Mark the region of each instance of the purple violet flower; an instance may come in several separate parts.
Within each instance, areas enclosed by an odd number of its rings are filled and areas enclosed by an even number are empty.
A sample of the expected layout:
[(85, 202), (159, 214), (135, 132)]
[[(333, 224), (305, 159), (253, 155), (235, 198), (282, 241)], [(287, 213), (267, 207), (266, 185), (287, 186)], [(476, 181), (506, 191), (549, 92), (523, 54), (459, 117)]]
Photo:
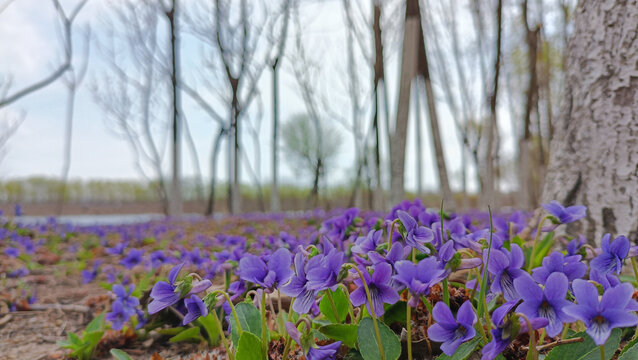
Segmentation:
[(554, 337), (561, 333), (564, 323), (570, 323), (575, 320), (562, 310), (573, 303), (565, 299), (568, 288), (568, 279), (563, 273), (555, 272), (548, 277), (545, 284), (545, 288), (541, 289), (535, 281), (527, 274), (519, 277), (514, 280), (514, 286), (524, 301), (518, 306), (517, 311), (524, 314), (530, 318), (544, 318), (548, 320), (547, 333), (550, 337)]
[(307, 360), (332, 360), (336, 359), (336, 356), (341, 345), (341, 341), (337, 341), (326, 345), (314, 347), (311, 346), (306, 356)]
[(419, 296), (427, 295), (431, 287), (442, 280), (445, 276), (445, 272), (440, 266), (439, 262), (433, 257), (429, 257), (422, 260), (416, 265), (407, 260), (398, 261), (395, 265), (397, 274), (392, 278), (408, 287), (412, 296), (409, 302), (409, 306), (417, 307)]
[[(399, 300), (399, 294), (389, 285), (392, 277), (392, 267), (386, 263), (381, 263), (374, 266), (374, 271), (371, 278), (366, 269), (362, 269), (362, 273), (368, 286), (372, 303), (372, 307), (376, 316), (382, 316), (385, 311), (383, 305), (384, 303), (393, 304)], [(350, 294), (350, 300), (354, 306), (359, 306), (365, 303), (367, 308), (368, 312), (372, 312), (370, 305), (368, 301), (362, 279), (358, 278), (353, 282), (359, 287)]]
[(278, 284), (285, 284), (292, 276), (293, 272), (290, 268), (292, 260), (290, 251), (284, 248), (282, 248), (271, 254), (266, 264), (261, 258), (252, 254), (246, 254), (239, 262), (239, 274), (241, 279), (247, 281), (257, 284), (270, 291)]
[(587, 208), (581, 205), (577, 205), (568, 207), (565, 207), (558, 202), (554, 200), (547, 204), (542, 204), (543, 208), (559, 220), (561, 224), (565, 224), (582, 219), (586, 216), (586, 212)]
[(458, 311), (456, 320), (449, 308), (444, 302), (437, 302), (432, 311), (432, 315), (436, 322), (435, 324), (428, 328), (428, 335), (431, 340), (442, 343), (441, 349), (447, 356), (452, 356), (460, 344), (475, 337), (475, 329), (473, 327), (477, 320), (476, 316), (469, 301), (464, 301)]
[(140, 249), (137, 249), (133, 248), (132, 250), (131, 248), (125, 258), (123, 258), (120, 262), (120, 264), (124, 266), (125, 268), (130, 269), (142, 262), (142, 258), (144, 254), (144, 250)]
[[(309, 312), (316, 298), (317, 290), (308, 289), (305, 268), (305, 256), (300, 252), (296, 253), (294, 260), (295, 273), (292, 277), (290, 282), (281, 288), (281, 292), (296, 299), (293, 304), (293, 310), (300, 314), (305, 314)], [(309, 260), (309, 266), (313, 262), (318, 262), (314, 259), (321, 260), (316, 256)]]
[(431, 251), (423, 245), (430, 242), (434, 239), (434, 231), (423, 226), (419, 226), (416, 220), (406, 212), (401, 210), (397, 211), (397, 215), (406, 231), (406, 236), (405, 240), (406, 244), (428, 255)]
[(630, 248), (630, 243), (629, 239), (622, 235), (616, 238), (610, 243), (611, 234), (605, 234), (602, 239), (601, 247), (603, 252), (590, 262), (590, 267), (604, 274), (611, 272), (619, 274), (622, 268), (623, 261), (628, 255)]
[[(524, 255), (520, 247), (515, 244), (511, 244), (511, 253), (505, 249), (495, 250), (494, 248), (491, 252), (488, 266), (488, 270), (494, 277), (491, 287), (491, 291), (495, 293), (503, 293), (506, 300), (509, 301), (518, 299), (519, 297), (513, 283), (516, 278), (526, 273), (521, 268), (524, 263)], [(484, 250), (484, 258), (487, 258), (487, 250)]]
[(204, 317), (208, 315), (208, 308), (200, 298), (196, 295), (191, 295), (190, 297), (185, 299), (184, 302), (186, 308), (188, 312), (184, 317), (183, 322), (183, 326), (195, 320), (200, 317)]
[[(527, 322), (518, 316), (519, 327), (513, 326), (512, 322), (512, 318), (508, 316), (517, 304), (519, 300), (513, 300), (505, 303), (495, 310), (492, 315), (492, 320), (497, 328), (491, 330), (492, 339), (482, 350), (482, 355), (481, 360), (493, 360), (520, 334), (528, 332)], [(530, 323), (534, 330), (544, 327), (548, 325), (547, 319), (541, 318), (531, 318)], [(515, 331), (518, 327), (519, 331)]]
[(565, 307), (564, 311), (569, 315), (584, 322), (587, 328), (586, 332), (594, 341), (596, 345), (604, 345), (611, 333), (612, 329), (617, 328), (630, 327), (638, 324), (638, 316), (632, 311), (627, 310), (629, 303), (633, 301), (632, 296), (634, 290), (632, 285), (627, 282), (606, 290), (599, 303), (598, 291), (594, 285), (584, 280), (577, 279), (573, 283), (573, 287), (577, 304)]
[(532, 278), (541, 284), (545, 284), (548, 277), (555, 272), (562, 273), (566, 276), (569, 282), (570, 282), (578, 278), (582, 278), (587, 271), (587, 266), (580, 261), (581, 257), (580, 255), (566, 256), (559, 252), (554, 252), (542, 259), (542, 266), (532, 270)]
[(153, 299), (148, 305), (148, 313), (151, 315), (177, 303), (181, 298), (181, 294), (176, 292), (175, 281), (180, 271), (185, 264), (183, 263), (177, 265), (170, 270), (168, 277), (169, 282), (159, 281), (154, 285), (149, 296)]

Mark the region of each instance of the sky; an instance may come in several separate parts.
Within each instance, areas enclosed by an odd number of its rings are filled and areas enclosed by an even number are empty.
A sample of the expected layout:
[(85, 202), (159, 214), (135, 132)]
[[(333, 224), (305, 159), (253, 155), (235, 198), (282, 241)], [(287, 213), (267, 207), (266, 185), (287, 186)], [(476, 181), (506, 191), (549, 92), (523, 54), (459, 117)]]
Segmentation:
[[(59, 177), (62, 170), (66, 88), (60, 80), (46, 88), (0, 110), (0, 121), (10, 121), (23, 113), (24, 121), (8, 144), (0, 166), (0, 180), (33, 176)], [(103, 51), (96, 44), (91, 43), (87, 75), (77, 94), (73, 132), (70, 178), (78, 179), (143, 179), (136, 168), (131, 147), (122, 139), (95, 100), (91, 89), (107, 69)], [(0, 76), (11, 78), (14, 91), (45, 76), (62, 61), (62, 46), (53, 6), (46, 0), (19, 0), (13, 2), (0, 16)], [(341, 1), (304, 1), (300, 8), (303, 37), (310, 58), (322, 63), (315, 87), (336, 114), (350, 114), (350, 108), (344, 76), (347, 72), (346, 43), (346, 28)], [(263, 185), (271, 182), (271, 73), (265, 69), (259, 81), (259, 98), (249, 110), (250, 123), (258, 134), (259, 146), (245, 134), (245, 151)], [(420, 135), (415, 132), (415, 108), (411, 105), (406, 170), (406, 188), (416, 190), (416, 137), (421, 137), (423, 156), (423, 180), (425, 190), (435, 190), (438, 184), (423, 100), (421, 107), (422, 131)], [(210, 155), (213, 139), (219, 128), (186, 95), (182, 95), (183, 107), (199, 156), (199, 166), (206, 179), (210, 173)], [(75, 28), (76, 67), (82, 60), (81, 31), (90, 25), (93, 38), (105, 39), (110, 10), (121, 0), (90, 0), (78, 17)], [(191, 34), (186, 34), (182, 44), (183, 80), (191, 83), (208, 97), (215, 97), (216, 93), (202, 86), (202, 78), (211, 75), (201, 71), (201, 60), (211, 52)], [(439, 121), (453, 190), (459, 188), (461, 146), (450, 114), (444, 106), (439, 106)], [(295, 114), (306, 111), (288, 58), (282, 66), (280, 98), (281, 117), (283, 121)], [(336, 167), (328, 178), (329, 186), (347, 183), (354, 175), (353, 136), (341, 122), (335, 120), (335, 126), (344, 132)], [(391, 118), (396, 113), (401, 37), (395, 28), (394, 42), (385, 45)], [(281, 165), (281, 183), (311, 186), (311, 177), (300, 175), (294, 165), (285, 161), (285, 154), (280, 152)], [(183, 148), (183, 176), (192, 176), (196, 173), (190, 153)], [(357, 64), (362, 80), (371, 81), (371, 71), (359, 53)], [(241, 182), (251, 183), (249, 170), (244, 166), (241, 171)], [(370, 15), (366, 2), (355, 2), (357, 11)], [(226, 164), (222, 161), (218, 173), (222, 180), (226, 177)], [(170, 157), (167, 146), (163, 156), (168, 173)], [(212, 88), (222, 87), (218, 79), (210, 77)], [(61, 3), (69, 10), (77, 0), (68, 0)], [(217, 100), (216, 109), (223, 113), (224, 105)], [(363, 16), (356, 16), (357, 25), (363, 26)], [(386, 157), (388, 145), (384, 142), (381, 153)], [(363, 122), (370, 120), (368, 105)], [(503, 131), (507, 132), (509, 121), (503, 121)], [(295, 40), (295, 34), (289, 34), (289, 45)], [(390, 26), (397, 26), (391, 18), (385, 21)], [(505, 151), (514, 145), (504, 143)]]

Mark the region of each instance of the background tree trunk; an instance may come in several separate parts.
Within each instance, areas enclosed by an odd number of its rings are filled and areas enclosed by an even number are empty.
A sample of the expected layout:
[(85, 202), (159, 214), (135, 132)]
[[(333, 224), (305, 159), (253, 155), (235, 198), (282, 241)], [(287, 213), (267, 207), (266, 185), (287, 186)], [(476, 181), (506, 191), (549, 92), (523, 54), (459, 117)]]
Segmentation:
[(638, 95), (638, 72), (636, 65), (638, 58), (638, 39), (636, 35), (636, 25), (638, 21), (638, 0), (624, 2), (602, 1), (580, 1), (575, 13), (574, 36), (570, 39), (566, 73), (566, 85), (560, 117), (555, 124), (550, 159), (543, 196), (544, 201), (556, 199), (565, 205), (582, 204), (587, 206), (588, 210), (583, 229), (589, 243), (599, 243), (603, 233), (626, 234), (634, 244), (638, 241)]
[(180, 105), (180, 100), (178, 87), (179, 51), (179, 45), (177, 35), (177, 15), (176, 17), (177, 0), (173, 0), (171, 8), (166, 13), (169, 22), (170, 28), (171, 66), (172, 116), (172, 167), (171, 190), (169, 196), (169, 215), (174, 216), (181, 216), (183, 209), (182, 205), (181, 186), (181, 126), (179, 117)]
[(392, 204), (396, 204), (403, 200), (405, 195), (404, 184), (404, 179), (405, 157), (411, 85), (412, 81), (415, 77), (417, 69), (417, 54), (416, 52), (419, 47), (419, 32), (421, 28), (420, 23), (418, 0), (407, 0), (404, 29), (404, 33), (398, 104), (394, 130), (390, 137), (391, 181), (390, 197)]

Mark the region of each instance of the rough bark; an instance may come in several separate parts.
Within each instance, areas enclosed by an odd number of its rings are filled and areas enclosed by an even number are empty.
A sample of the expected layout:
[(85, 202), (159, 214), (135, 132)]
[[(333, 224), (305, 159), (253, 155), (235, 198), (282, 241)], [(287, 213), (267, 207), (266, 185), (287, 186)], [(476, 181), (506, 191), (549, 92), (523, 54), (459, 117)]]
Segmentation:
[(624, 2), (606, 1), (581, 1), (575, 12), (574, 36), (570, 40), (566, 71), (566, 84), (560, 118), (555, 124), (548, 171), (545, 182), (543, 201), (556, 199), (565, 205), (582, 204), (588, 207), (587, 217), (583, 221), (583, 229), (589, 243), (600, 243), (601, 236), (607, 232), (627, 235), (635, 244), (638, 240), (638, 127), (638, 71), (635, 66), (638, 61), (638, 0)]
[(396, 204), (403, 200), (405, 194), (404, 185), (405, 154), (406, 148), (407, 131), (410, 97), (410, 88), (417, 71), (417, 50), (419, 45), (420, 18), (419, 13), (418, 0), (407, 0), (404, 29), (404, 33), (401, 70), (397, 111), (394, 130), (390, 137), (391, 181), (390, 195), (392, 204)]

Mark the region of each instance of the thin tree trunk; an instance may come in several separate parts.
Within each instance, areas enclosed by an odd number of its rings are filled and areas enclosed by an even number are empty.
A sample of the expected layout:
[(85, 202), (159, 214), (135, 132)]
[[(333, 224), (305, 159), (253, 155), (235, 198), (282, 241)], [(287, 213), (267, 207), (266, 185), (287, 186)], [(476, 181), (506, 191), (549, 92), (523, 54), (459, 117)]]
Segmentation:
[(483, 201), (484, 205), (490, 204), (496, 207), (498, 206), (498, 184), (495, 183), (495, 160), (498, 149), (495, 145), (498, 128), (497, 121), (497, 105), (501, 55), (502, 35), (502, 0), (498, 0), (496, 12), (497, 12), (496, 41), (496, 50), (494, 62), (494, 74), (491, 93), (489, 97), (490, 121), (488, 128), (488, 141), (485, 160), (486, 165), (484, 188), (484, 197)]
[(415, 107), (416, 137), (415, 135), (416, 149), (416, 158), (417, 181), (417, 197), (421, 197), (423, 193), (422, 184), (423, 186), (423, 163), (422, 144), (421, 140), (422, 136), (421, 122), (422, 120), (421, 116), (420, 99), (420, 82), (418, 78), (413, 83), (415, 95), (414, 96)]
[(449, 208), (455, 208), (455, 201), (450, 187), (446, 163), (444, 155), (438, 121), (438, 117), (430, 75), (425, 38), (423, 34), (420, 12), (418, 9), (419, 4), (417, 0), (417, 14), (419, 18), (418, 29), (419, 44), (418, 47), (418, 73), (423, 79), (427, 101), (428, 113), (430, 124), (435, 156), (439, 178), (439, 184), (442, 197)]
[[(380, 83), (384, 77), (384, 65), (383, 52), (382, 35), (380, 23), (381, 13), (381, 7), (378, 0), (373, 0), (373, 30), (375, 51), (374, 74), (374, 89), (373, 93), (374, 99), (374, 104), (373, 125), (375, 133), (375, 173), (376, 187), (374, 197), (374, 206), (380, 209), (385, 209), (384, 198), (384, 188), (381, 175), (382, 174), (380, 148), (380, 131), (379, 118), (380, 108), (379, 104), (380, 94)], [(386, 116), (386, 125), (389, 121)]]
[(179, 44), (177, 36), (177, 0), (172, 0), (172, 7), (165, 13), (169, 21), (170, 31), (171, 61), (172, 107), (173, 112), (172, 117), (172, 169), (171, 188), (169, 200), (169, 216), (180, 216), (183, 211), (182, 205), (181, 186), (181, 127), (179, 118), (180, 104), (180, 96), (178, 88), (179, 50)]
[(555, 125), (555, 133), (551, 144), (550, 159), (543, 194), (543, 201), (557, 200), (566, 205), (581, 204), (587, 206), (587, 214), (581, 228), (590, 244), (599, 244), (603, 234), (626, 235), (634, 245), (638, 240), (638, 148), (638, 100), (636, 66), (638, 59), (638, 37), (634, 36), (638, 14), (637, 1), (617, 2), (580, 1), (575, 12), (573, 36), (570, 40), (566, 71), (566, 86), (562, 101), (561, 115)]
[(74, 109), (76, 93), (76, 84), (74, 83), (69, 84), (66, 114), (65, 134), (64, 153), (62, 172), (61, 188), (60, 191), (57, 209), (57, 214), (62, 215), (64, 204), (66, 200), (68, 177), (70, 169), (71, 161), (72, 134), (74, 113)]
[(531, 152), (533, 143), (531, 133), (531, 119), (532, 113), (538, 113), (538, 90), (537, 57), (539, 28), (531, 29), (528, 22), (528, 0), (522, 2), (522, 13), (526, 35), (525, 37), (528, 49), (528, 59), (529, 81), (526, 93), (526, 98), (525, 111), (523, 119), (523, 136), (519, 143), (520, 169), (519, 174), (520, 194), (522, 198), (522, 204), (524, 209), (535, 209), (538, 205), (538, 195), (535, 184), (533, 170), (535, 167), (531, 159)]
[(276, 212), (281, 211), (278, 182), (278, 124), (279, 120), (278, 107), (278, 67), (279, 59), (277, 58), (272, 66), (273, 86), (273, 132), (272, 145), (273, 149), (272, 154), (272, 168), (273, 176), (271, 192), (271, 200), (270, 207), (271, 211)]
[(220, 131), (215, 139), (211, 156), (211, 175), (210, 190), (208, 199), (207, 206), (205, 213), (206, 216), (211, 216), (214, 212), (215, 193), (217, 173), (217, 166), (218, 156), (220, 149), (221, 142), (226, 132), (225, 128), (221, 128)]
[(397, 113), (394, 130), (390, 137), (391, 187), (390, 191), (391, 195), (391, 203), (396, 204), (403, 200), (405, 195), (404, 184), (405, 155), (410, 101), (411, 84), (416, 75), (417, 69), (417, 50), (419, 46), (420, 40), (419, 32), (421, 28), (420, 23), (418, 0), (407, 0), (405, 20), (399, 93), (399, 98), (397, 108)]

